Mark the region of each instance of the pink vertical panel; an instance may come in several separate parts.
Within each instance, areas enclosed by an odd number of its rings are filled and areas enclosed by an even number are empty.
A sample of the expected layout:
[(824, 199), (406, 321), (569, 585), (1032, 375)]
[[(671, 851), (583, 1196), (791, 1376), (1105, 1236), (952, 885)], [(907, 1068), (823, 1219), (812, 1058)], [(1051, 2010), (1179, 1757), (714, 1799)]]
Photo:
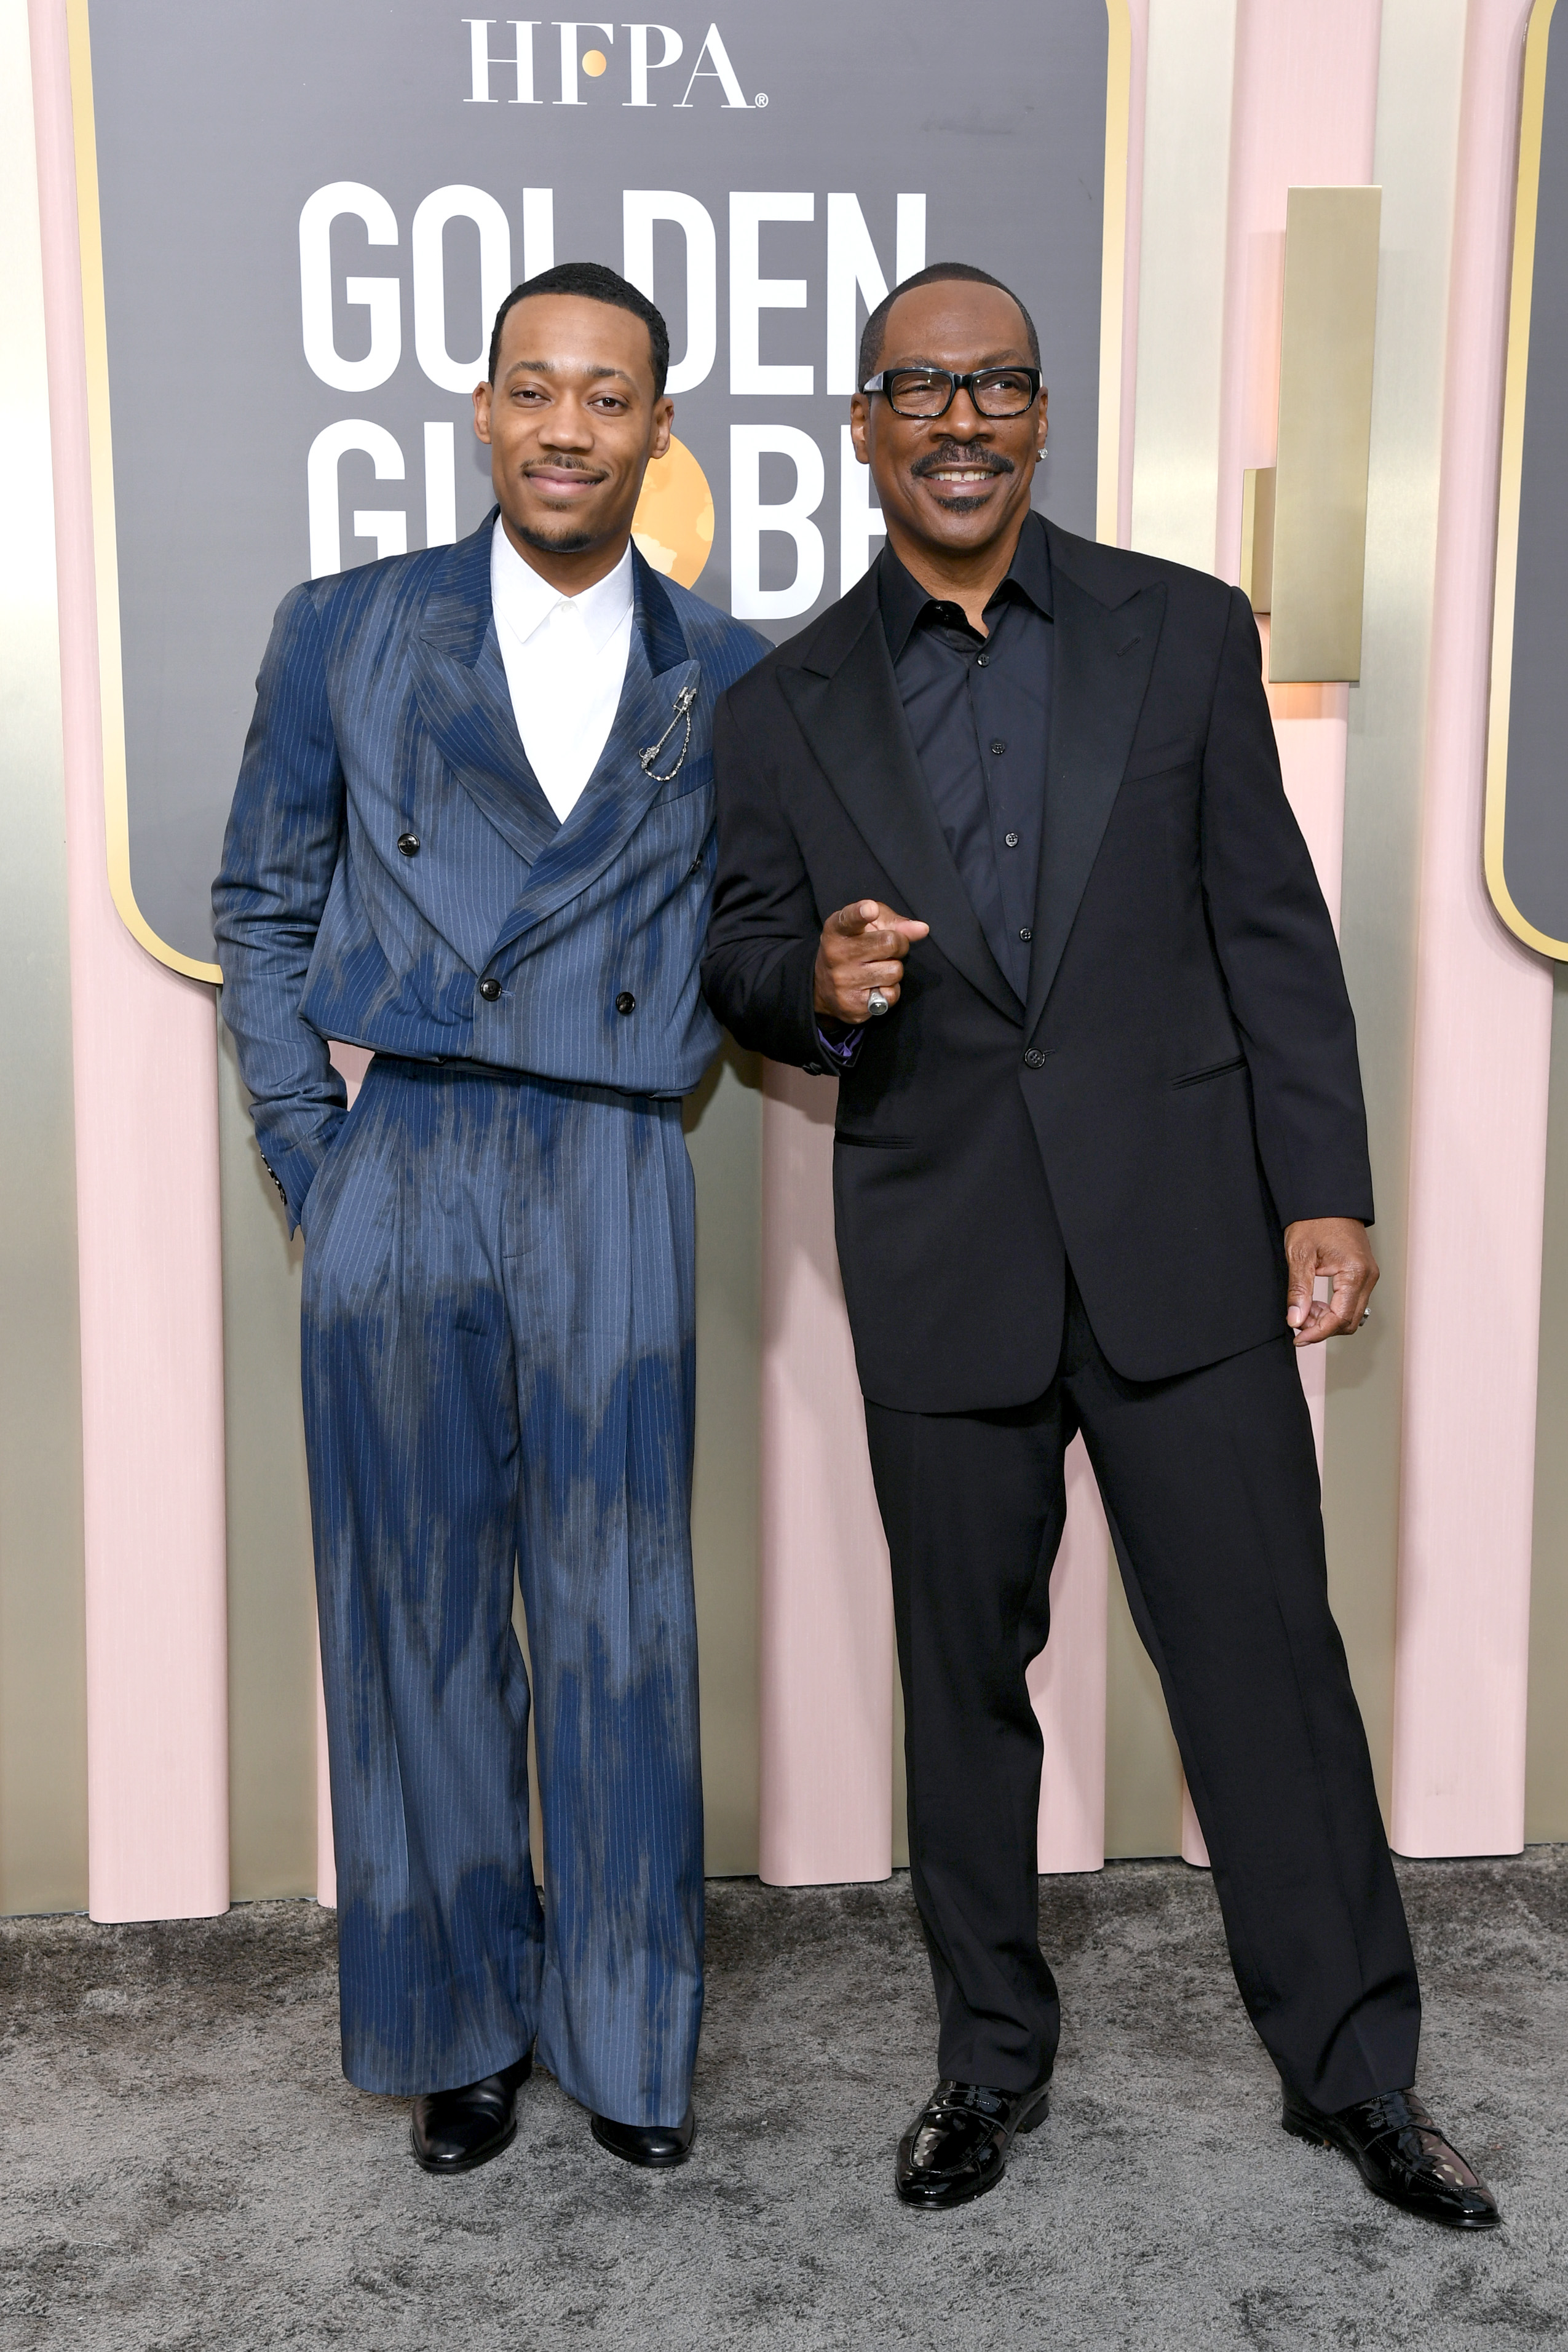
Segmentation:
[(1419, 900), (1398, 1623), (1395, 1659), (1393, 1843), (1415, 1855), (1515, 1852), (1522, 1845), (1533, 1459), (1552, 991), (1549, 967), (1513, 939), (1495, 915), (1482, 883), (1481, 837), (1497, 490), (1522, 38), (1529, 0), (1473, 0), (1468, 25), (1458, 156)]
[(100, 1920), (213, 1915), (227, 1907), (226, 1663), (222, 1367), (216, 1043), (212, 991), (163, 968), (132, 941), (113, 908), (107, 873), (85, 353), (65, 10), (58, 0), (35, 0), (31, 12), (59, 562), (82, 1344), (90, 1908)]
[(1127, 0), (1131, 32), (1126, 219), (1124, 247), (1117, 541), (1130, 546), (1133, 463), (1135, 440), (1138, 323), (1148, 46), (1149, 0)]
[(1029, 1668), (1028, 1687), (1045, 1743), (1037, 1837), (1038, 1868), (1052, 1873), (1100, 1870), (1104, 1861), (1106, 1694), (1106, 1613), (1110, 1536), (1093, 1475), (1080, 1437), (1067, 1454), (1067, 1523), (1051, 1580), (1051, 1626), (1048, 1645)]
[[(336, 1907), (337, 1889), (326, 1721), (318, 1638), (316, 1685), (316, 1853), (317, 1901), (324, 1907)], [(373, 1056), (368, 1049), (334, 1041), (330, 1048), (332, 1064), (344, 1080), (348, 1103), (352, 1108)]]
[[(773, 1884), (819, 1883), (886, 1875), (890, 1866), (892, 1631), (884, 1544), (864, 1452), (863, 1416), (838, 1281), (830, 1209), (832, 1086), (768, 1064), (763, 1116), (763, 1260), (761, 1875)], [(1030, 1685), (1047, 1748), (1038, 1833), (1042, 1870), (1097, 1869), (1103, 1862), (1107, 1529), (1081, 1445), (1068, 1458), (1068, 1521), (1053, 1580), (1053, 1633), (1047, 1651), (1031, 1670)], [(1125, 540), (1131, 498), (1148, 0), (1127, 0), (1131, 36), (1118, 534)]]
[(1237, 18), (1221, 419), (1216, 565), (1223, 576), (1235, 580), (1239, 565), (1242, 469), (1273, 464), (1275, 456), (1287, 193), (1290, 186), (1366, 184), (1373, 169), (1381, 0), (1243, 0)]
[(321, 1906), (335, 1908), (338, 1904), (334, 1836), (328, 1763), (327, 1732), (319, 1644), (316, 1664), (316, 1898)]
[[(1297, 0), (1244, 0), (1237, 19), (1216, 526), (1216, 569), (1232, 581), (1238, 575), (1243, 471), (1275, 462), (1287, 197), (1289, 186), (1365, 184), (1371, 177), (1374, 148), (1381, 9), (1377, 0), (1318, 0), (1308, 9)], [(1341, 890), (1348, 699), (1343, 685), (1269, 689), (1286, 791), (1308, 844), (1321, 888), (1337, 928)], [(1321, 1347), (1298, 1359), (1321, 1469), (1327, 1361)], [(1189, 1862), (1204, 1866), (1209, 1858), (1188, 1794), (1184, 1788), (1182, 1852)], [(1268, 627), (1261, 625), (1267, 669)]]
[(830, 1185), (836, 1085), (772, 1063), (765, 1065), (763, 1140), (763, 1268), (760, 1876), (779, 1885), (886, 1878), (891, 1868), (893, 1625), (888, 1558), (867, 1456), (864, 1417), (837, 1262)]

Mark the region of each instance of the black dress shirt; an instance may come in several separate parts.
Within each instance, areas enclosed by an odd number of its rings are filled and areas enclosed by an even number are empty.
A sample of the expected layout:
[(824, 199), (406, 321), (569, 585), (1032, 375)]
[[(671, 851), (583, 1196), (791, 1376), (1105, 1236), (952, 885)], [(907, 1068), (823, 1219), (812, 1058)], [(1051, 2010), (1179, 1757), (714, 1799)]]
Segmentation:
[(1022, 1002), (1026, 999), (1042, 831), (1051, 700), (1054, 628), (1048, 542), (1039, 516), (1026, 516), (1009, 572), (985, 607), (986, 635), (972, 627), (959, 604), (932, 599), (887, 546), (879, 559), (879, 604), (899, 688), (918, 754), (951, 853), (999, 967)]

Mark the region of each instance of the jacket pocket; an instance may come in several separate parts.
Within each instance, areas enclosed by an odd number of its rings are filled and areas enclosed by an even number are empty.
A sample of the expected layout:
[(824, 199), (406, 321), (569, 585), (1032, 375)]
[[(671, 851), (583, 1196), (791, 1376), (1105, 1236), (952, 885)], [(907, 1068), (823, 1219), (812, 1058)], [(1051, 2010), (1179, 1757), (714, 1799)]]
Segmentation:
[(849, 1132), (840, 1129), (836, 1132), (836, 1143), (842, 1145), (862, 1148), (910, 1150), (917, 1148), (913, 1138)]
[(1130, 760), (1122, 778), (1124, 784), (1183, 771), (1197, 764), (1201, 757), (1200, 746), (1189, 740), (1169, 742), (1137, 751)]
[(1237, 1055), (1221, 1062), (1209, 1065), (1174, 1078), (1171, 1083), (1173, 1089), (1188, 1087), (1247, 1068), (1246, 1055)]

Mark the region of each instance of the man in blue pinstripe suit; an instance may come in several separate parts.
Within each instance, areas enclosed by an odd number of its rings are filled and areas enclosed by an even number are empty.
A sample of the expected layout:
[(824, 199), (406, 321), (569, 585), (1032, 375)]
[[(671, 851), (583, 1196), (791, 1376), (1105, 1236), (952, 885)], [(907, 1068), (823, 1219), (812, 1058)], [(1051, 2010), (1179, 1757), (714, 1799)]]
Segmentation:
[[(679, 1108), (719, 1040), (697, 979), (715, 859), (710, 724), (714, 698), (765, 650), (756, 635), (652, 572), (628, 537), (644, 469), (669, 443), (665, 322), (638, 291), (597, 265), (564, 265), (517, 289), (499, 313), (475, 425), (490, 448), (498, 510), (471, 539), (301, 585), (282, 603), (265, 659), (215, 895), (225, 1017), (236, 1039), (262, 1154), (306, 1240), (302, 1363), (338, 1872), (344, 2072), (363, 2090), (413, 2096), (413, 2153), (432, 2172), (463, 2171), (507, 2146), (534, 2052), (592, 2115), (595, 2139), (635, 2164), (678, 2164), (691, 2147), (690, 2083), (701, 2008), (701, 1821), (689, 1506), (693, 1412), (694, 1207)], [(528, 1615), (545, 1852), (542, 1910), (529, 1848), (526, 1756), (531, 1693), (510, 1621), (514, 1561)], [(353, 1112), (327, 1055), (331, 1037), (375, 1052)]]

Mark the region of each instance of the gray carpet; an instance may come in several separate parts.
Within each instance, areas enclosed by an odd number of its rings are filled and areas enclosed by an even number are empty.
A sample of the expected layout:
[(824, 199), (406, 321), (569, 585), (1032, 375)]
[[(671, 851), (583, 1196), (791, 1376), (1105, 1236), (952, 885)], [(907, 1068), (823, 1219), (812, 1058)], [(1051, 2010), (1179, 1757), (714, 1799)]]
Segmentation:
[(307, 1902), (251, 1905), (214, 1922), (106, 1929), (76, 1918), (9, 1921), (1, 1927), (4, 2168), (0, 2175), (0, 2340), (13, 2352), (41, 2346), (137, 2352), (346, 2345), (357, 2352), (532, 2352), (535, 2347), (1484, 2347), (1492, 2352), (1568, 2342), (1563, 2098), (1568, 2038), (1568, 1847), (1503, 1862), (1413, 1864), (1402, 1871), (1427, 1993), (1424, 2091), (1504, 2200), (1507, 2228), (1487, 2239), (1454, 2238), (1375, 2203), (1342, 2160), (1283, 2137), (1271, 2070), (1250, 2035), (1226, 1963), (1208, 1877), (1174, 1863), (1132, 1864), (1043, 1885), (1044, 1933), (1062, 1981), (1068, 2019), (1052, 2119), (1020, 2148), (999, 2190), (954, 2217), (907, 2216), (889, 2193), (891, 2148), (932, 2078), (933, 2009), (905, 1875), (884, 1886), (786, 1893), (731, 1881), (710, 1888), (710, 2002), (698, 2089), (701, 2131), (690, 2167), (667, 2178), (639, 2176), (593, 2148), (584, 2116), (542, 2076), (528, 2086), (514, 2148), (467, 2181), (431, 2182), (406, 2158), (404, 2106), (349, 2090), (337, 2071), (332, 1918)]

